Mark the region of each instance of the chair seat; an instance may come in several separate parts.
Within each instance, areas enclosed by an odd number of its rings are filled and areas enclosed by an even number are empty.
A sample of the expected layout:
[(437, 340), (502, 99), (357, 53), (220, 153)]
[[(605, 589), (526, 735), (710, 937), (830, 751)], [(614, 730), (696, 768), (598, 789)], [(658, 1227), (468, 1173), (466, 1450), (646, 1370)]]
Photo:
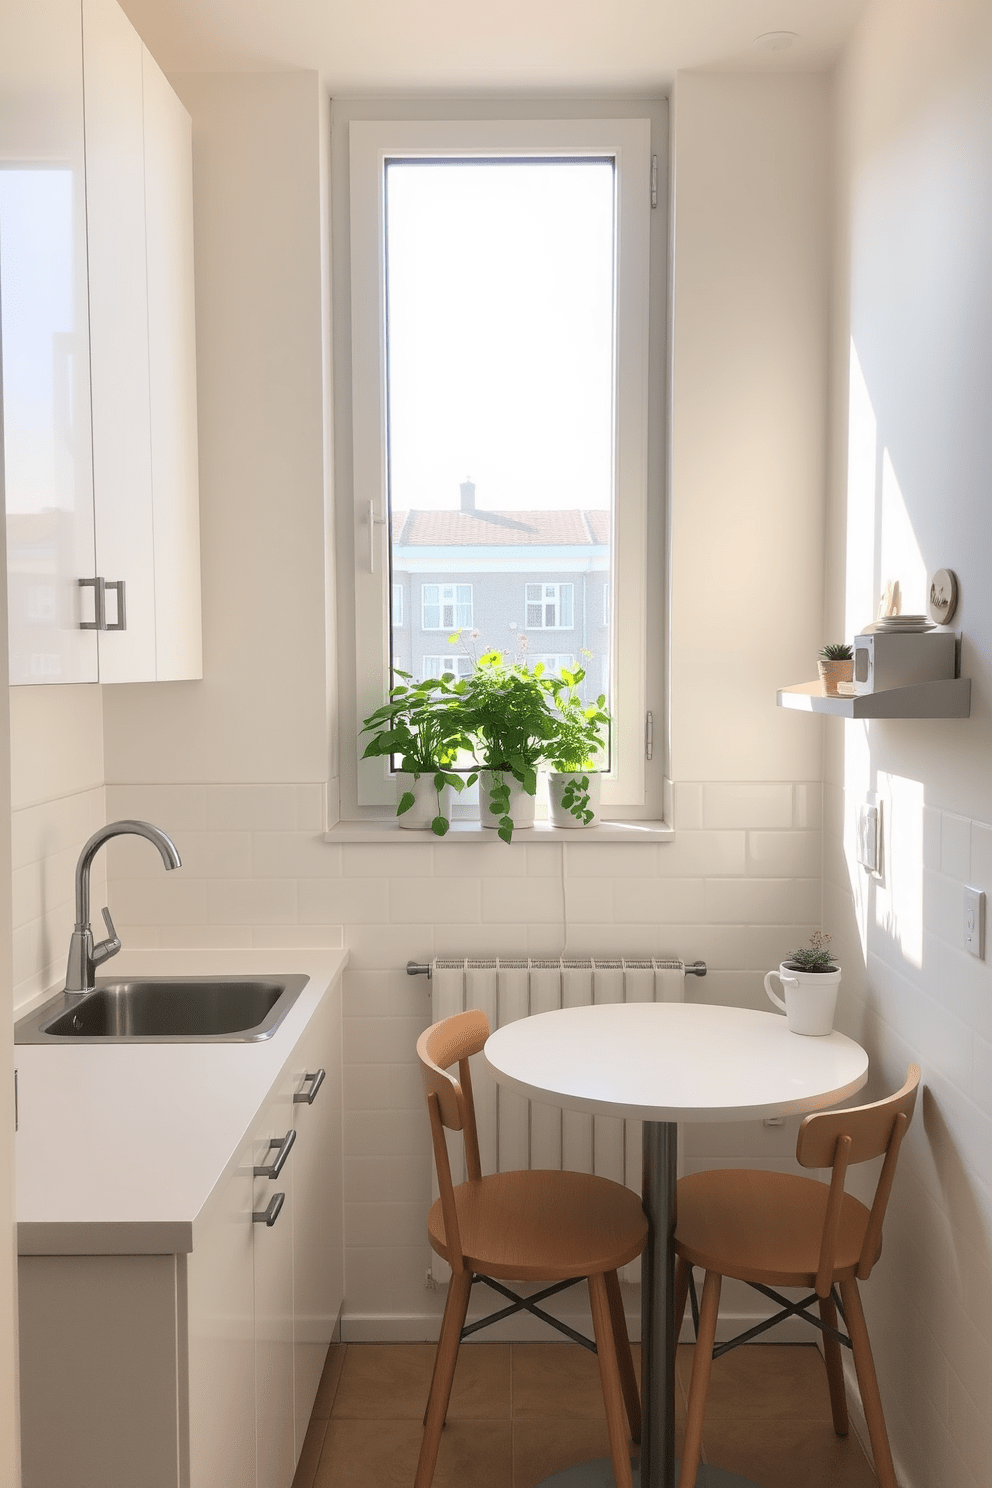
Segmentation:
[[(453, 1188), (465, 1262), (474, 1272), (505, 1280), (556, 1280), (614, 1271), (637, 1257), (647, 1242), (648, 1226), (637, 1194), (613, 1181), (588, 1174), (557, 1171), (526, 1170), (490, 1175)], [(436, 1253), (449, 1260), (440, 1198), (432, 1206), (428, 1219), (429, 1240)]]
[[(688, 1263), (737, 1279), (773, 1285), (812, 1287), (817, 1272), (829, 1187), (817, 1180), (769, 1171), (732, 1169), (698, 1173), (678, 1181), (676, 1250)], [(846, 1193), (843, 1198), (833, 1277), (837, 1282), (856, 1275), (870, 1210)]]

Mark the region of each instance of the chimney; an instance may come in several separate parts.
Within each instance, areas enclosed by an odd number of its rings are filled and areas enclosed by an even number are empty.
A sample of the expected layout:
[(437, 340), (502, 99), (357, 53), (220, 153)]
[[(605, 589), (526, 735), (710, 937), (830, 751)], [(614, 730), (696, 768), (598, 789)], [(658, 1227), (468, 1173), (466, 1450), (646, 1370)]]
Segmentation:
[(460, 486), (460, 510), (464, 513), (475, 513), (475, 495), (476, 487), (471, 478), (467, 478)]

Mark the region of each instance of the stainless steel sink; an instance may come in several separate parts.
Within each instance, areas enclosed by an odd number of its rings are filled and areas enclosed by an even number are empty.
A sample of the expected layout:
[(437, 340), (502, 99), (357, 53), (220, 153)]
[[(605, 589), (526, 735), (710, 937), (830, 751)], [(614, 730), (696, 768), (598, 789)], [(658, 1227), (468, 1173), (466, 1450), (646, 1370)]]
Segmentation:
[(283, 975), (264, 978), (203, 976), (100, 979), (93, 990), (81, 995), (61, 993), (15, 1025), (15, 1044), (204, 1042), (248, 1042), (270, 1038), (307, 983), (307, 975)]

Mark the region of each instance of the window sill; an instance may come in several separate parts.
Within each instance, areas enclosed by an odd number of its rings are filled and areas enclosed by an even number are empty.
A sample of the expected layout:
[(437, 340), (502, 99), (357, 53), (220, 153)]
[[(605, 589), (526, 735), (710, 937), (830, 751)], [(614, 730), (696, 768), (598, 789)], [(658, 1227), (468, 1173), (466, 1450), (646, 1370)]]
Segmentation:
[[(331, 843), (387, 843), (395, 846), (400, 844), (489, 843), (500, 841), (494, 829), (484, 827), (476, 820), (457, 820), (452, 822), (448, 833), (443, 837), (436, 836), (428, 829), (403, 828), (393, 819), (337, 822), (324, 833), (324, 840)], [(604, 821), (587, 828), (558, 828), (547, 822), (537, 822), (533, 828), (517, 828), (511, 842), (532, 845), (551, 842), (629, 844), (653, 844), (675, 840), (675, 830), (664, 821), (632, 820), (628, 821)]]

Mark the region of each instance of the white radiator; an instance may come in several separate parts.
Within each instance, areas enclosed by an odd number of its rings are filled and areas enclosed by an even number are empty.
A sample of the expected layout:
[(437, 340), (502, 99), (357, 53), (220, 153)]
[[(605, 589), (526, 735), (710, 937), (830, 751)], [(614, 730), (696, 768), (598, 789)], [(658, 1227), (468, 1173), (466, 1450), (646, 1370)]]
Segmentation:
[[(476, 959), (438, 958), (431, 965), (432, 1022), (472, 1007), (484, 1010), (492, 1029), (526, 1016), (565, 1007), (607, 1003), (684, 1001), (685, 964), (675, 959), (538, 959), (516, 958)], [(639, 1192), (641, 1188), (641, 1122), (561, 1110), (534, 1102), (495, 1083), (480, 1052), (470, 1061), (483, 1173), (527, 1168), (581, 1171), (608, 1177)], [(450, 1133), (449, 1140), (454, 1182), (465, 1179), (461, 1133)], [(624, 1280), (639, 1281), (640, 1261), (623, 1269)], [(436, 1255), (431, 1264), (438, 1281), (449, 1273)], [(435, 1177), (432, 1197), (438, 1197)]]

